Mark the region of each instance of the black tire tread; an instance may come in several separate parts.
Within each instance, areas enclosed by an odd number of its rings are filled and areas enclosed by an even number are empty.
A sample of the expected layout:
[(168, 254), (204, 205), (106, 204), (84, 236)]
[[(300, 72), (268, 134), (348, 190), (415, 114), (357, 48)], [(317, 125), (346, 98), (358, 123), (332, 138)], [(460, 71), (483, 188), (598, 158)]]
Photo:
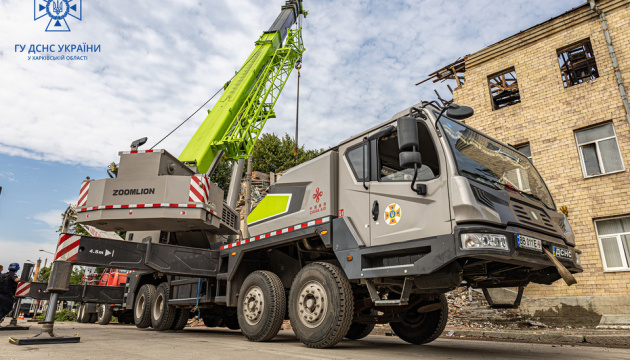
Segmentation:
[[(324, 262), (315, 262), (304, 267), (300, 272), (304, 271), (310, 267), (319, 266), (326, 270), (335, 280), (337, 289), (339, 292), (341, 305), (338, 310), (338, 315), (326, 337), (314, 341), (298, 337), (302, 343), (311, 348), (329, 348), (334, 346), (342, 340), (348, 332), (352, 323), (354, 312), (354, 304), (352, 288), (347, 278), (340, 268), (332, 264)], [(291, 289), (297, 289), (299, 286), (294, 279)], [(295, 329), (294, 320), (291, 316), (292, 327)], [(329, 292), (335, 289), (330, 287)], [(293, 309), (292, 305), (289, 309)]]
[[(99, 306), (99, 310), (98, 310), (100, 313), (100, 308), (101, 306), (105, 306), (104, 315), (100, 318), (98, 320), (99, 325), (107, 325), (111, 322), (113, 315), (113, 310), (109, 305), (105, 304), (100, 304)], [(97, 314), (98, 316), (98, 311)]]
[(404, 331), (401, 327), (401, 323), (391, 323), (390, 326), (395, 334), (404, 341), (416, 345), (420, 345), (429, 343), (437, 339), (443, 332), (446, 326), (448, 319), (448, 304), (445, 296), (443, 293), (440, 297), (441, 309), (433, 311), (434, 312), (440, 311), (440, 315), (438, 319), (435, 323), (435, 327), (431, 332), (423, 334), (412, 336), (404, 332)]
[(345, 337), (352, 340), (359, 340), (369, 335), (374, 329), (376, 324), (367, 324), (357, 323), (353, 322), (351, 325), (349, 330)]
[[(173, 324), (177, 312), (175, 307), (168, 305), (168, 301), (170, 296), (170, 292), (169, 288), (168, 283), (164, 282), (157, 287), (156, 292), (163, 291), (164, 293), (164, 313), (159, 322), (154, 320), (151, 314), (152, 327), (157, 331), (162, 331), (169, 330)], [(152, 300), (151, 306), (153, 306), (153, 302)], [(154, 302), (156, 297), (154, 295)]]
[[(138, 319), (135, 319), (135, 311), (134, 314), (134, 322), (138, 328), (148, 328), (151, 324), (151, 306), (156, 290), (155, 286), (151, 284), (144, 284), (140, 289), (137, 296), (139, 296), (143, 289), (146, 289), (145, 309), (143, 309), (143, 313), (141, 318), (138, 323)], [(136, 305), (137, 297), (134, 302), (134, 306)]]
[(183, 330), (186, 326), (188, 322), (189, 318), (188, 316), (190, 312), (190, 308), (179, 308), (176, 313), (175, 318), (171, 327), (171, 330), (178, 331)]
[[(240, 318), (239, 323), (243, 334), (249, 341), (260, 342), (267, 341), (276, 336), (281, 329), (286, 311), (286, 296), (284, 286), (279, 277), (274, 272), (258, 270), (252, 273), (248, 276), (260, 276), (262, 280), (266, 283), (267, 288), (262, 291), (271, 290), (270, 295), (269, 312), (270, 316), (265, 320), (265, 324), (262, 331), (254, 334), (248, 334), (246, 329), (244, 330), (243, 325), (247, 326), (247, 324), (240, 324)], [(241, 312), (241, 302), (239, 302), (239, 315)]]

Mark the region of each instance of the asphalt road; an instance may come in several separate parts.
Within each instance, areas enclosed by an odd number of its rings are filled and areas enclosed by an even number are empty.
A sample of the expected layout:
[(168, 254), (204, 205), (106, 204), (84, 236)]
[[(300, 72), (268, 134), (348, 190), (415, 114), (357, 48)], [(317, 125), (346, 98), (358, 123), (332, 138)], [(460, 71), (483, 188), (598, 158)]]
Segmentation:
[(138, 329), (134, 326), (113, 324), (104, 327), (94, 324), (58, 323), (56, 333), (63, 335), (81, 334), (81, 343), (74, 344), (18, 346), (9, 344), (8, 337), (27, 337), (39, 333), (39, 325), (35, 324), (27, 331), (0, 331), (0, 359), (14, 360), (33, 359), (61, 359), (65, 360), (80, 359), (235, 359), (239, 360), (288, 359), (402, 359), (411, 358), (434, 359), (535, 359), (539, 360), (572, 359), (630, 359), (630, 349), (583, 346), (533, 344), (441, 338), (428, 345), (420, 346), (409, 345), (396, 337), (374, 335), (358, 341), (345, 340), (332, 349), (309, 349), (296, 339), (291, 331), (283, 331), (271, 341), (263, 343), (248, 342), (238, 331), (204, 327), (188, 328), (180, 332), (158, 332)]

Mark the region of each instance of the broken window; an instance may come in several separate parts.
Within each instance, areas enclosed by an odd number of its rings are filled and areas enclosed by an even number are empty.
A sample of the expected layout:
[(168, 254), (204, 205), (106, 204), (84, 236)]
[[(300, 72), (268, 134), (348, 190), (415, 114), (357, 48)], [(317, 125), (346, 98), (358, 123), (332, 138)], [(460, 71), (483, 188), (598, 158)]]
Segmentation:
[(508, 106), (516, 104), (521, 102), (519, 88), (514, 67), (510, 68), (495, 74), (488, 77), (488, 80), (492, 103), (493, 110), (497, 110)]
[(571, 86), (579, 84), (583, 82), (592, 80), (599, 77), (598, 71), (590, 39), (586, 39), (570, 46), (558, 50), (558, 59), (563, 82), (565, 88)]

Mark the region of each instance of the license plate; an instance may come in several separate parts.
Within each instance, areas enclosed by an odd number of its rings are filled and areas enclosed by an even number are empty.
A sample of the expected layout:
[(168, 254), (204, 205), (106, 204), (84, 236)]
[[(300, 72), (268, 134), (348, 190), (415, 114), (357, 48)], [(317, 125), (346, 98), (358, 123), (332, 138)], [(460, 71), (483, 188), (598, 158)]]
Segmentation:
[(552, 249), (553, 251), (553, 255), (559, 258), (568, 259), (572, 259), (572, 254), (571, 250), (564, 248), (557, 247), (553, 246)]
[(528, 236), (522, 235), (518, 234), (520, 235), (517, 235), (517, 243), (518, 247), (530, 250), (539, 251), (537, 252), (542, 252), (542, 244), (541, 240), (533, 238)]

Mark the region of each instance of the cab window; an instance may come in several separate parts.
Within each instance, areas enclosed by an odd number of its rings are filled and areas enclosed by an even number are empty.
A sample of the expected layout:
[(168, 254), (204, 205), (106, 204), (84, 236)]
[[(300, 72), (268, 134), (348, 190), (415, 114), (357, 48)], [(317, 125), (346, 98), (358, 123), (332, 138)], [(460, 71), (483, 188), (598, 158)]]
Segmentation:
[[(378, 167), (379, 181), (385, 182), (400, 181), (412, 181), (414, 173), (413, 166), (402, 167), (399, 162), (398, 134), (395, 130), (391, 135), (378, 139), (377, 145), (378, 157)], [(440, 172), (438, 155), (427, 125), (422, 122), (418, 122), (418, 135), (420, 146), (418, 150), (421, 154), (423, 164), (418, 170), (417, 180), (420, 181), (433, 179), (439, 176)]]
[[(357, 181), (363, 181), (364, 177), (364, 164), (365, 163), (367, 163), (368, 154), (367, 147), (364, 151), (364, 144), (361, 144), (348, 150), (346, 154), (346, 157), (351, 168), (354, 176)], [(365, 171), (369, 172), (367, 164), (365, 165)], [(365, 155), (365, 162), (364, 159), (364, 153)]]

